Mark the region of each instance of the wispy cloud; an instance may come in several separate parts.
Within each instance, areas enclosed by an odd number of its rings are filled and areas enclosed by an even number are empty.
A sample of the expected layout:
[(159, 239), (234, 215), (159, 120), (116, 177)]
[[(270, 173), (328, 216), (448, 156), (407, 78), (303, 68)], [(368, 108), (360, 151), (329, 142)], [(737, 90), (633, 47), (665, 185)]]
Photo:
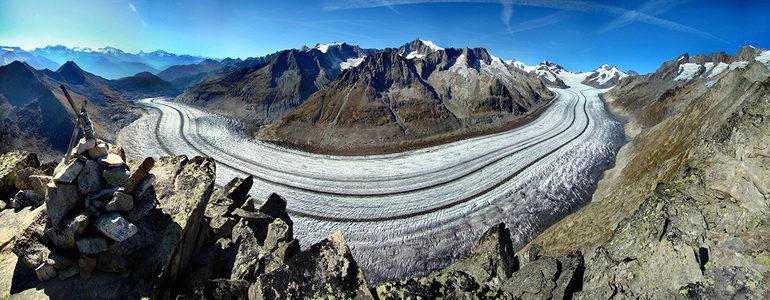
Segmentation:
[(633, 15), (633, 20), (667, 29), (691, 34), (705, 38), (716, 40), (724, 43), (728, 42), (710, 33), (703, 31), (675, 22), (663, 19), (638, 11), (634, 11), (613, 5), (574, 0), (566, 0), (562, 1), (556, 0), (388, 0), (387, 5), (383, 4), (381, 0), (327, 0), (325, 7), (328, 10), (335, 10), (392, 6), (426, 3), (507, 3), (514, 5), (558, 9), (558, 10), (621, 16), (629, 14)]
[(655, 16), (659, 15), (685, 3), (691, 2), (694, 0), (680, 0), (676, 1), (670, 0), (649, 0), (636, 10), (632, 10), (627, 12), (615, 19), (600, 30), (600, 32), (605, 32), (620, 28), (636, 21), (640, 13)]
[(559, 22), (564, 19), (567, 15), (565, 11), (557, 11), (557, 12), (538, 18), (522, 22), (514, 26), (509, 26), (508, 31), (510, 33), (515, 33), (527, 31), (555, 24)]
[(137, 15), (137, 17), (144, 28), (148, 26), (144, 19), (143, 19), (134, 5), (130, 0), (128, 3), (128, 5), (131, 11)]
[(501, 4), (503, 8), (501, 12), (500, 17), (502, 21), (505, 25), (508, 31), (511, 31), (510, 19), (511, 19), (513, 12), (513, 6), (510, 2), (502, 1), (501, 0)]

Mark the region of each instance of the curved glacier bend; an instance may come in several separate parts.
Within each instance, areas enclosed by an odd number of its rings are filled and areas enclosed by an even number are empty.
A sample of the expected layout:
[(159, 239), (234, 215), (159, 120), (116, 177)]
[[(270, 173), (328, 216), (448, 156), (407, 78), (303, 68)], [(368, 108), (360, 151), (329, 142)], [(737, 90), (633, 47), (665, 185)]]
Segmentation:
[(623, 142), (622, 125), (610, 116), (598, 96), (603, 91), (580, 84), (580, 78), (564, 78), (570, 89), (552, 89), (560, 97), (535, 121), (512, 130), (417, 150), (392, 154), (348, 157), (307, 153), (250, 139), (243, 134), (237, 121), (186, 105), (155, 98), (139, 101), (148, 109), (145, 115), (121, 131), (118, 139), (132, 158), (178, 154), (211, 156), (217, 160), (217, 183), (224, 184), (236, 176), (254, 175), (256, 184), (250, 193), (257, 199), (265, 199), (269, 193), (277, 192), (287, 199), (298, 237), (306, 245), (319, 241), (336, 229), (343, 229), (357, 259), (366, 273), (370, 284), (392, 279), (418, 275), (443, 266), (468, 253), (473, 243), (488, 227), (504, 221), (511, 227), (515, 246), (520, 247), (541, 230), (588, 201), (601, 172), (613, 162), (615, 154)]

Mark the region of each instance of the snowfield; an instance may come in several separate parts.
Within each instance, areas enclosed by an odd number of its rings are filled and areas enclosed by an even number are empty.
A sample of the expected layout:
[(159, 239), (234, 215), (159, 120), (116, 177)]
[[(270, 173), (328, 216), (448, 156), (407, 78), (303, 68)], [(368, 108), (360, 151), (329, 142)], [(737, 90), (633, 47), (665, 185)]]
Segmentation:
[(429, 272), (468, 254), (473, 244), (489, 226), (504, 222), (510, 227), (516, 248), (522, 246), (538, 232), (588, 201), (601, 172), (610, 164), (622, 142), (622, 125), (608, 115), (598, 94), (605, 91), (579, 84), (586, 75), (566, 73), (561, 77), (572, 89), (552, 89), (560, 96), (537, 120), (513, 130), (402, 153), (365, 156), (334, 156), (308, 153), (250, 139), (243, 132), (238, 121), (190, 106), (158, 98), (140, 100), (149, 112), (120, 132), (118, 139), (132, 159), (178, 154), (211, 156), (217, 160), (217, 183), (223, 185), (236, 176), (254, 175), (255, 183), (251, 195), (261, 202), (273, 191), (287, 199), (289, 212), (294, 221), (295, 233), (305, 247), (322, 239), (338, 229), (342, 229), (370, 284)]

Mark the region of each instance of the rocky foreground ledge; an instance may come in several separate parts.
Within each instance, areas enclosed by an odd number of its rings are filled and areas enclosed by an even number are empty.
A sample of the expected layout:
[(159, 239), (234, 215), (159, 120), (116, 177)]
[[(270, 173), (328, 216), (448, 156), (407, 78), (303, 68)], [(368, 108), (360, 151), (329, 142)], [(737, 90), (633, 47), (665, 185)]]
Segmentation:
[(0, 195), (3, 208), (0, 212), (0, 286), (4, 296), (31, 298), (170, 298), (193, 299), (228, 298), (271, 299), (298, 298), (401, 298), (405, 297), (504, 298), (564, 298), (579, 290), (582, 279), (583, 259), (579, 252), (560, 257), (540, 257), (534, 247), (520, 257), (514, 255), (508, 230), (503, 223), (492, 227), (479, 240), (470, 256), (426, 276), (370, 287), (353, 257), (341, 231), (333, 233), (326, 239), (303, 250), (293, 235), (292, 221), (287, 213), (285, 200), (275, 193), (267, 199), (253, 199), (248, 193), (254, 183), (251, 177), (234, 179), (224, 187), (215, 187), (215, 163), (211, 158), (177, 156), (126, 163), (120, 147), (100, 142), (90, 148), (98, 152), (82, 149), (68, 164), (41, 164), (34, 153), (12, 152), (0, 155)]

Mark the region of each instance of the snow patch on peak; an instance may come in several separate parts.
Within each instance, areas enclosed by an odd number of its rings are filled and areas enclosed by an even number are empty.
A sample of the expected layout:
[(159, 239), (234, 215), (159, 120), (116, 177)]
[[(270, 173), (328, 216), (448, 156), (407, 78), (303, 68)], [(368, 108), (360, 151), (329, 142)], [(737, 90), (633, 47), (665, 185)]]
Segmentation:
[(527, 65), (527, 64), (521, 61), (515, 60), (509, 60), (504, 62), (507, 63), (505, 64), (511, 65), (516, 68), (520, 69), (526, 72), (529, 72), (535, 69), (537, 67)]
[(365, 56), (354, 58), (349, 58), (345, 61), (340, 63), (340, 69), (343, 70), (355, 67), (361, 64), (364, 60)]
[(694, 63), (684, 63), (679, 66), (679, 71), (677, 77), (674, 78), (674, 80), (681, 81), (685, 81), (692, 80), (696, 76), (697, 76), (700, 70), (701, 65)]
[(415, 58), (420, 59), (425, 57), (425, 55), (420, 53), (417, 51), (411, 51), (406, 57), (406, 59), (413, 59)]
[(315, 49), (317, 49), (323, 53), (326, 53), (331, 46), (338, 46), (343, 44), (340, 42), (333, 42), (335, 43), (325, 44), (317, 44), (315, 47)]
[(770, 50), (765, 50), (757, 56), (754, 59), (762, 63), (766, 64), (770, 63)]
[(431, 41), (419, 39), (422, 43), (428, 47), (433, 51), (435, 51), (444, 50), (444, 48), (438, 46)]

